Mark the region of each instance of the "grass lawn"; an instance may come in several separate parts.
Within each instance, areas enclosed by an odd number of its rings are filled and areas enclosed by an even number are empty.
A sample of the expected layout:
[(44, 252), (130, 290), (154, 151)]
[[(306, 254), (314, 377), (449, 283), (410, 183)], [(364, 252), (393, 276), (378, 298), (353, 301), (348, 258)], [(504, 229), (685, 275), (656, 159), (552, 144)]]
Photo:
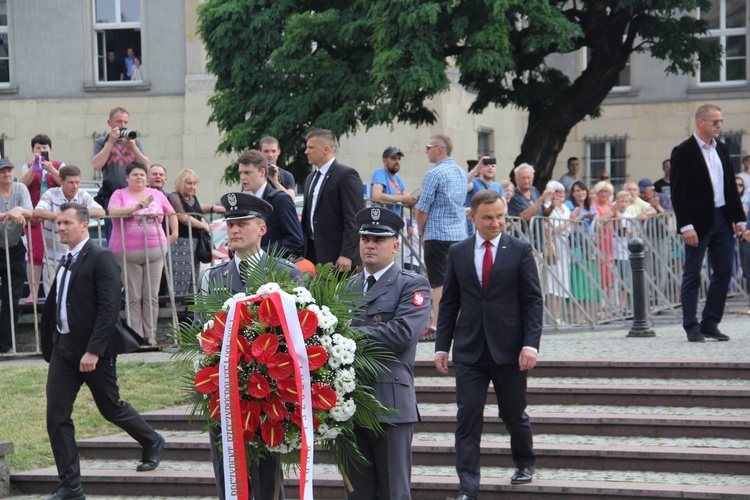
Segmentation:
[[(45, 421), (46, 399), (45, 391), (47, 372), (47, 366), (13, 367), (0, 369), (0, 441), (13, 441), (15, 452), (5, 458), (12, 471), (20, 471), (55, 465), (47, 434)], [(129, 403), (140, 413), (177, 405), (186, 401), (188, 397), (184, 391), (177, 366), (173, 363), (137, 361), (118, 363), (118, 379), (121, 398)], [(76, 429), (76, 437), (80, 439), (120, 433), (120, 429), (103, 419), (96, 408), (88, 388), (84, 385), (79, 393), (72, 416)]]

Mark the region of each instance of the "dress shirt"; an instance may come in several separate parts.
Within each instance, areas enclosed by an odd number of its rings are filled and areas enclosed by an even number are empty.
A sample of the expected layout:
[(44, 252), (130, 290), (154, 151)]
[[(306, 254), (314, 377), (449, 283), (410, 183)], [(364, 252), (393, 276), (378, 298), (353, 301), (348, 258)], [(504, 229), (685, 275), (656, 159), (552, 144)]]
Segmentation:
[[(372, 274), (365, 270), (363, 274), (363, 278), (365, 282), (366, 281), (370, 275), (374, 276), (376, 280), (380, 280), (380, 279), (386, 272), (389, 269), (393, 266), (394, 262), (392, 262), (384, 268), (377, 272)], [(370, 290), (365, 290), (365, 292), (369, 291)]]
[(309, 220), (312, 233), (314, 236), (314, 216), (317, 199), (318, 195), (324, 179), (334, 160), (335, 162), (335, 157), (334, 157), (318, 169), (319, 174), (320, 174), (316, 184), (312, 187), (313, 191), (309, 194), (312, 198), (310, 205), (310, 220)]
[[(60, 266), (57, 273), (57, 302), (60, 306), (60, 321), (59, 330), (61, 334), (66, 334), (70, 332), (68, 321), (66, 302), (67, 296), (69, 289), (69, 282), (71, 274), (70, 269), (76, 260), (78, 255), (89, 239), (88, 237), (67, 252), (73, 256), (66, 273), (64, 267)], [(61, 280), (64, 272), (65, 276), (63, 295), (61, 297), (60, 292), (63, 283)]]
[(264, 253), (261, 248), (257, 253), (250, 257), (246, 259), (242, 259), (235, 253), (234, 260), (234, 264), (237, 270), (239, 275), (242, 276), (240, 268), (240, 262), (243, 260), (247, 260), (250, 264), (252, 269), (262, 258)]
[(456, 164), (453, 158), (446, 158), (435, 164), (435, 166), (426, 173), (422, 183), (422, 192), (415, 209), (428, 214), (424, 229), (424, 240), (430, 240), (456, 242), (467, 238), (466, 214), (464, 206), (467, 193), (468, 179), (466, 172)]
[(265, 193), (268, 183), (266, 182), (255, 192), (250, 191), (250, 194), (257, 197), (262, 199)]

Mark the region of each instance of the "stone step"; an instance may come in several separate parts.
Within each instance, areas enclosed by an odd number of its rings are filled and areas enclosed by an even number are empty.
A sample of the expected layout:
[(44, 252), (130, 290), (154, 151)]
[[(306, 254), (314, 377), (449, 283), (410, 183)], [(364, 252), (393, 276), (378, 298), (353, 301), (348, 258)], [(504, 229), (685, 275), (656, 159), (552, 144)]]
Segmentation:
[[(723, 408), (750, 408), (750, 387), (713, 386), (625, 385), (612, 384), (608, 385), (578, 384), (574, 385), (536, 384), (530, 381), (527, 389), (528, 404), (578, 405), (667, 406), (683, 407), (704, 406)], [(447, 403), (455, 401), (455, 384), (447, 379), (445, 383), (425, 382), (415, 382), (418, 403)], [(489, 388), (489, 395), (494, 399), (494, 390)]]
[[(480, 497), (497, 499), (501, 494), (523, 499), (594, 499), (622, 500), (636, 498), (750, 500), (750, 476), (740, 476), (709, 474), (676, 474), (630, 471), (578, 471), (567, 469), (556, 470), (539, 468), (532, 484), (520, 486), (509, 485), (511, 468), (483, 467)], [(210, 464), (188, 462), (192, 467), (175, 468), (165, 461), (157, 470), (146, 473), (138, 473), (133, 470), (134, 462), (100, 461), (82, 461), (82, 481), (87, 494), (104, 496), (108, 498), (119, 496), (178, 496), (186, 499), (215, 495), (214, 480)], [(412, 476), (412, 497), (416, 500), (433, 500), (456, 496), (458, 481), (453, 467), (415, 467)], [(56, 469), (50, 468), (13, 474), (11, 480), (18, 491), (27, 494), (49, 494), (57, 484)], [(345, 495), (343, 481), (333, 465), (321, 464), (315, 466), (314, 496), (328, 500), (343, 499)], [(298, 483), (293, 473), (285, 481), (285, 496), (290, 499), (298, 498)]]
[[(535, 451), (538, 457), (538, 465), (547, 469), (562, 468), (602, 470), (648, 470), (660, 472), (692, 472), (750, 475), (750, 452), (747, 441), (735, 443), (736, 448), (672, 446), (668, 439), (648, 445), (630, 443), (630, 439), (594, 439), (592, 444), (580, 444), (568, 442), (562, 436), (555, 436), (551, 443), (538, 433), (535, 437)], [(135, 463), (140, 455), (140, 445), (125, 434), (77, 441), (81, 457), (91, 460), (130, 460)], [(416, 435), (412, 445), (414, 466), (452, 466), (455, 462), (455, 452), (452, 435), (423, 433)], [(210, 462), (210, 448), (207, 434), (199, 433), (177, 435), (165, 434), (166, 444), (162, 459), (166, 461), (199, 461)], [(482, 446), (482, 466), (502, 467), (511, 464), (509, 440), (504, 436), (484, 434)], [(315, 455), (317, 463), (331, 463), (331, 457), (323, 452)]]
[[(544, 359), (539, 361), (534, 369), (529, 372), (531, 378), (546, 377), (631, 378), (668, 378), (697, 380), (708, 378), (750, 380), (750, 361), (726, 361), (698, 359), (671, 359), (633, 359), (601, 360), (595, 359)], [(442, 376), (436, 371), (433, 359), (422, 359), (415, 362), (414, 373), (416, 377), (433, 377)], [(451, 365), (450, 376), (455, 376)]]
[[(567, 434), (634, 437), (632, 436), (675, 438), (680, 437), (742, 439), (750, 436), (750, 420), (744, 410), (732, 409), (718, 410), (714, 408), (685, 408), (629, 407), (630, 413), (622, 413), (625, 408), (591, 407), (576, 407), (584, 413), (571, 413), (570, 408), (555, 406), (551, 407), (553, 411), (547, 411), (547, 406), (531, 406), (528, 411), (535, 434)], [(420, 405), (421, 422), (415, 424), (415, 432), (455, 432), (456, 404), (435, 404), (431, 405)], [(204, 425), (202, 420), (191, 419), (187, 407), (177, 407), (143, 414), (155, 429), (171, 431), (199, 431)], [(487, 405), (485, 412), (484, 432), (499, 434), (506, 432), (495, 405)], [(677, 414), (680, 409), (686, 414)], [(723, 412), (727, 415), (716, 415)]]

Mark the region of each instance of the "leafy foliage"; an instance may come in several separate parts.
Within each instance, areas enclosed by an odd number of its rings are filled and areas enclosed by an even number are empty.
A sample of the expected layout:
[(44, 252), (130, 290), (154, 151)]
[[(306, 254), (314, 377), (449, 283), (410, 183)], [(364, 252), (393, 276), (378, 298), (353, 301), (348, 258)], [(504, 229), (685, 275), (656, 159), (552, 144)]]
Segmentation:
[[(475, 93), (469, 111), (479, 114), (489, 106), (516, 106), (529, 111), (529, 126), (516, 163), (524, 161), (537, 165), (537, 185), (546, 183), (570, 129), (587, 116), (597, 117), (600, 105), (613, 86), (632, 53), (650, 51), (652, 56), (667, 62), (667, 73), (695, 73), (697, 61), (711, 68), (717, 66), (721, 49), (699, 39), (708, 26), (693, 13), (710, 9), (711, 0), (459, 0), (438, 3), (431, 0), (280, 1), (256, 0), (208, 0), (199, 7), (199, 31), (205, 42), (209, 58), (208, 71), (217, 76), (216, 93), (209, 101), (213, 109), (211, 119), (225, 135), (219, 151), (241, 151), (269, 132), (278, 138), (296, 174), (308, 171), (302, 149), (303, 133), (313, 127), (329, 128), (339, 135), (381, 124), (408, 123), (416, 125), (434, 124), (439, 118), (428, 100), (449, 88), (450, 67), (460, 70), (459, 83)], [(561, 71), (547, 65), (550, 56), (571, 53), (585, 47), (589, 56), (587, 68), (573, 81)], [(235, 169), (228, 169), (225, 178), (237, 175)]]

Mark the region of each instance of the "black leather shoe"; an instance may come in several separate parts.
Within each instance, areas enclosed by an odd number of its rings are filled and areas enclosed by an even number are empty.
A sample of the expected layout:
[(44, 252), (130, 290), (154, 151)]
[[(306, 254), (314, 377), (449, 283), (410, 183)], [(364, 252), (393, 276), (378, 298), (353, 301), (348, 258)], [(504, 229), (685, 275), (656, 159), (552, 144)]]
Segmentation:
[(701, 330), (701, 334), (706, 337), (712, 339), (719, 341), (729, 341), (730, 337), (726, 335), (721, 333), (717, 328), (712, 330)]
[(525, 467), (516, 469), (511, 479), (511, 484), (527, 484), (532, 482), (534, 471), (535, 473), (535, 465), (530, 467)]
[(468, 495), (462, 494), (455, 500), (476, 500), (476, 498)]
[(687, 334), (687, 338), (689, 342), (704, 342), (705, 338), (703, 334), (699, 332), (692, 332), (694, 333), (689, 333)]
[(153, 470), (157, 468), (160, 462), (160, 456), (165, 444), (164, 438), (159, 434), (157, 434), (158, 440), (156, 444), (151, 447), (143, 449), (142, 458), (136, 467), (136, 471), (140, 472)]
[(75, 488), (59, 487), (47, 500), (85, 500), (85, 495), (81, 484)]

